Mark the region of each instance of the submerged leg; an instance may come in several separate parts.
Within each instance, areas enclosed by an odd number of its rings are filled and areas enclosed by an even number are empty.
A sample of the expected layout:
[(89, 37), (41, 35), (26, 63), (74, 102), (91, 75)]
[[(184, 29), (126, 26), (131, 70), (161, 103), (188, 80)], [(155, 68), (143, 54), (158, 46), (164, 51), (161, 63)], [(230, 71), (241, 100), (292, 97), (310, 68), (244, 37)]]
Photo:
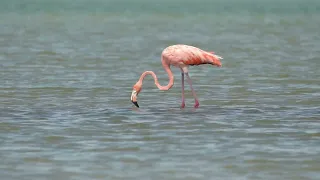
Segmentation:
[(181, 72), (182, 80), (182, 85), (181, 83), (182, 87), (181, 91), (182, 93), (182, 99), (181, 108), (184, 108), (185, 107), (185, 103), (184, 90), (184, 74), (185, 73)]
[(195, 92), (192, 86), (192, 82), (191, 78), (190, 78), (188, 73), (185, 73), (186, 77), (187, 77), (187, 81), (190, 86), (192, 92), (193, 98), (194, 96), (195, 102), (194, 107), (197, 108), (199, 107), (199, 102)]

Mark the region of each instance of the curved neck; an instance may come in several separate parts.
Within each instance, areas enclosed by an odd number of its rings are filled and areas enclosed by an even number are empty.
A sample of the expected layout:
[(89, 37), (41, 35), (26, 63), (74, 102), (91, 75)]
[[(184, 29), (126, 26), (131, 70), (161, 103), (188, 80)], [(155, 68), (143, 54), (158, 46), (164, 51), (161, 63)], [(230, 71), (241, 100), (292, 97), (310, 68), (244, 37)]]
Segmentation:
[(172, 72), (169, 66), (165, 64), (163, 64), (163, 67), (167, 73), (169, 78), (169, 83), (165, 86), (161, 86), (159, 83), (158, 79), (156, 75), (153, 71), (147, 71), (143, 72), (139, 79), (139, 80), (142, 84), (143, 79), (144, 81), (145, 76), (149, 74), (150, 76), (151, 74), (154, 79), (155, 85), (159, 88), (157, 89), (164, 90), (169, 90), (174, 84), (174, 77)]

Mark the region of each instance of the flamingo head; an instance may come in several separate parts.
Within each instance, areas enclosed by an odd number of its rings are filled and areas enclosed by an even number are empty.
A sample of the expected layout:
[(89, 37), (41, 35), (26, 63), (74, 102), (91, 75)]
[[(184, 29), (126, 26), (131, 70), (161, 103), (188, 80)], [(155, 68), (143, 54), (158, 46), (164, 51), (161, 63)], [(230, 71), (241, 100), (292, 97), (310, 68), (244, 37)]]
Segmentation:
[(139, 108), (139, 106), (137, 102), (138, 96), (138, 95), (140, 92), (142, 88), (142, 83), (138, 81), (133, 87), (132, 93), (131, 96), (131, 101), (135, 106)]

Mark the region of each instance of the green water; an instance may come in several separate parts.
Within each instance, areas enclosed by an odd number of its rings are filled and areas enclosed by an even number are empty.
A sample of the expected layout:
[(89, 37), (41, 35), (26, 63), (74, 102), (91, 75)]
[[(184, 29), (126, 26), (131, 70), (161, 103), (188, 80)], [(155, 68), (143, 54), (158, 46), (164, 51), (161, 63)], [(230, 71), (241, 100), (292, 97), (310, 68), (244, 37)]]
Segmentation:
[[(200, 1), (165, 0), (161, 1), (97, 0), (90, 1), (78, 0), (33, 0), (17, 1), (2, 0), (0, 4), (0, 144), (0, 178), (6, 180), (75, 179), (79, 180), (98, 179), (157, 179), (204, 179), (251, 179), (277, 179), (300, 180), (319, 179), (320, 173), (320, 49), (320, 1), (284, 0), (272, 1), (262, 0)], [(145, 77), (143, 89), (139, 96), (140, 110), (135, 109), (130, 101), (131, 89), (143, 71), (152, 69), (157, 75), (161, 84), (165, 86), (168, 81), (160, 61), (161, 51), (167, 46), (179, 43), (189, 44), (215, 52), (223, 57), (223, 68), (218, 68), (207, 65), (190, 67), (189, 72), (200, 101), (200, 108), (192, 109), (193, 101), (189, 87), (186, 82), (186, 109), (181, 110), (181, 82), (180, 71), (172, 67), (176, 82), (170, 91), (157, 91), (151, 77)]]

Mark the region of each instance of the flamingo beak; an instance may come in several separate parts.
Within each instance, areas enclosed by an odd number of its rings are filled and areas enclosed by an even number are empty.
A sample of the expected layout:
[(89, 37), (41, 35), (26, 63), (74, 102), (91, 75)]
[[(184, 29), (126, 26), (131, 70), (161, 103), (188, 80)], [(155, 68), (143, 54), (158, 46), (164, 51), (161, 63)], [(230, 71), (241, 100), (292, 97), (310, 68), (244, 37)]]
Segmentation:
[(132, 101), (132, 102), (135, 106), (139, 108), (139, 106), (137, 102)]
[(133, 90), (131, 96), (131, 101), (135, 106), (139, 108), (139, 106), (137, 102), (137, 94), (136, 90)]

